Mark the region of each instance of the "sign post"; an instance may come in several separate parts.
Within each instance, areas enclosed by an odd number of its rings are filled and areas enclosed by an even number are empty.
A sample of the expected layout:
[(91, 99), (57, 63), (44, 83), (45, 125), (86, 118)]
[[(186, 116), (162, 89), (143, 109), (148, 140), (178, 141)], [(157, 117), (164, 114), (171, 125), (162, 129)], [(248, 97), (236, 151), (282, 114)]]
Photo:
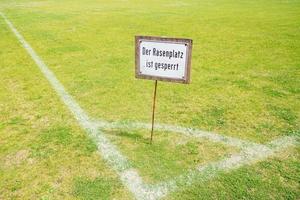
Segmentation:
[(157, 84), (157, 80), (155, 80), (155, 85), (153, 97), (153, 101), (152, 116), (152, 122), (151, 133), (150, 144), (152, 144), (154, 127), (155, 110), (156, 98)]
[(192, 39), (174, 38), (159, 37), (147, 36), (135, 36), (135, 74), (136, 78), (145, 79), (155, 80), (155, 85), (153, 97), (152, 122), (151, 134), (150, 143), (152, 143), (154, 127), (155, 109), (156, 97), (157, 85), (157, 81), (165, 81), (189, 84), (190, 82), (191, 59), (192, 51)]

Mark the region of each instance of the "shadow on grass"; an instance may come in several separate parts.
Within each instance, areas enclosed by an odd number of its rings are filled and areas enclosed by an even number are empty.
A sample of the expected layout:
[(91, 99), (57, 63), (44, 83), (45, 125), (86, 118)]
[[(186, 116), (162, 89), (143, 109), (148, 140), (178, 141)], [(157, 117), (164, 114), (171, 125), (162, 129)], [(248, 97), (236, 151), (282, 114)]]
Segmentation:
[(144, 144), (149, 144), (150, 146), (150, 131), (149, 133), (149, 137), (144, 137), (144, 136), (140, 134), (139, 135), (137, 131), (131, 131), (121, 130), (123, 131), (117, 130), (112, 130), (108, 131), (109, 134), (119, 137), (123, 137), (128, 139), (132, 141), (140, 142)]

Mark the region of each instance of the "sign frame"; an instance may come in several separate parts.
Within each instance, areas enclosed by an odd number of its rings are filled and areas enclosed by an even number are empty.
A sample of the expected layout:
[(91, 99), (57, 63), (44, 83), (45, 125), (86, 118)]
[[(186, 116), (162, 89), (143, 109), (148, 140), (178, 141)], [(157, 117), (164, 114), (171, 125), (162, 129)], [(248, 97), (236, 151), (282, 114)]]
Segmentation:
[[(159, 36), (135, 36), (135, 77), (139, 79), (144, 79), (155, 80), (173, 82), (188, 84), (190, 83), (191, 64), (192, 48), (193, 41), (191, 39), (179, 38), (157, 37)], [(184, 77), (180, 78), (182, 79), (167, 77), (150, 75), (142, 74), (140, 71), (140, 43), (144, 41), (149, 42), (151, 42), (172, 43), (173, 44), (183, 44), (187, 47), (186, 50), (186, 55), (185, 72)]]

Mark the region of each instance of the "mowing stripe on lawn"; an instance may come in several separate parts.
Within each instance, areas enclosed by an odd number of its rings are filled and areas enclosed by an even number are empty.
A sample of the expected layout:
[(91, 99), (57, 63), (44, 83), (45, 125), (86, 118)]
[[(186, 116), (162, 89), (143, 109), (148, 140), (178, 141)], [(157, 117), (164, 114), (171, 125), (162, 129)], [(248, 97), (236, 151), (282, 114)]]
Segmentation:
[(47, 66), (43, 61), (24, 38), (17, 30), (14, 26), (7, 18), (4, 14), (0, 12), (0, 14), (3, 18), (11, 30), (42, 72), (61, 99), (73, 114), (83, 129), (85, 129), (89, 135), (97, 144), (98, 150), (103, 158), (117, 171), (120, 176), (122, 181), (129, 189), (134, 195), (138, 199), (148, 199), (150, 200), (158, 198), (160, 193), (149, 189), (141, 182), (141, 178), (138, 174), (138, 172), (131, 168), (130, 164), (127, 160), (117, 149), (98, 129), (90, 118), (86, 113), (66, 90), (53, 73)]

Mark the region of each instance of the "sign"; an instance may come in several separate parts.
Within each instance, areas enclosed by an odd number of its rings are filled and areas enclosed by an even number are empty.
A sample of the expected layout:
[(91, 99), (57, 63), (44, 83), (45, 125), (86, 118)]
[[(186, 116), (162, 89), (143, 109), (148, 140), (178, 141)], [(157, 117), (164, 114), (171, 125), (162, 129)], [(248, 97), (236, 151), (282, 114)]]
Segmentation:
[(190, 81), (190, 77), (192, 45), (192, 39), (168, 38), (163, 37), (141, 36), (135, 36), (135, 50), (136, 78), (166, 81), (185, 83), (188, 84)]

